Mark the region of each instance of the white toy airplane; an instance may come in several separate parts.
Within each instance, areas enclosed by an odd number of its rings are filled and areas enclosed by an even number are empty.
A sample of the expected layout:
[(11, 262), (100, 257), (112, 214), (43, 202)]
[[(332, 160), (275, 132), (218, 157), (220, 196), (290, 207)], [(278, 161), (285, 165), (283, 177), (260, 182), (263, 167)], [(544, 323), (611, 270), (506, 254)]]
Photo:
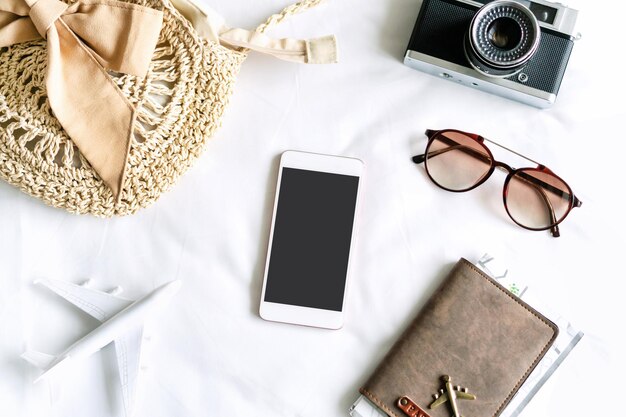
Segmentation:
[(121, 382), (125, 415), (130, 417), (133, 409), (143, 336), (143, 322), (157, 310), (163, 307), (173, 295), (177, 293), (181, 285), (180, 279), (161, 286), (137, 301), (125, 299), (112, 294), (65, 282), (49, 280), (39, 280), (35, 283), (40, 283), (103, 323), (59, 355), (55, 356), (33, 351), (27, 351), (21, 356), (45, 372), (34, 381), (57, 376), (69, 365), (98, 351), (111, 342), (115, 342), (118, 367)]

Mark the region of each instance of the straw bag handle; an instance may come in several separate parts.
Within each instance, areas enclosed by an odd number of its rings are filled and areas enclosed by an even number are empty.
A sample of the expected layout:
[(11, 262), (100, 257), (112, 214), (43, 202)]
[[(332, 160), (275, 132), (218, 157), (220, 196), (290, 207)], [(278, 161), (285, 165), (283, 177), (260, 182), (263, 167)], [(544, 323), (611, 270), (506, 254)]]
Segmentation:
[(289, 61), (310, 64), (321, 64), (337, 62), (337, 49), (336, 38), (332, 35), (322, 37), (314, 39), (274, 39), (264, 34), (266, 29), (283, 21), (286, 17), (309, 9), (320, 4), (323, 0), (302, 0), (285, 8), (279, 13), (271, 16), (255, 30), (250, 30), (229, 27), (221, 16), (211, 9), (203, 5), (197, 4), (192, 0), (169, 0), (187, 19), (192, 25), (200, 37), (238, 50), (245, 53), (252, 50)]
[(320, 4), (324, 0), (303, 0), (296, 3), (290, 5), (284, 8), (280, 13), (274, 14), (271, 16), (263, 23), (256, 28), (256, 32), (260, 33), (264, 33), (266, 29), (270, 27), (278, 24), (283, 21), (286, 17), (300, 13), (304, 11), (312, 8)]

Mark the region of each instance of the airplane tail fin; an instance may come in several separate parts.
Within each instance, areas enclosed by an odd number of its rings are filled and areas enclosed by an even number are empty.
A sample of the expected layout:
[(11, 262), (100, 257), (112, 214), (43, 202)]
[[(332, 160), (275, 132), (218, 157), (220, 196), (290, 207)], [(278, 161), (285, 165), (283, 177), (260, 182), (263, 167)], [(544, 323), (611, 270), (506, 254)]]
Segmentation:
[(60, 358), (56, 357), (53, 361), (51, 365), (46, 369), (44, 373), (39, 376), (34, 382), (35, 383), (45, 379), (54, 380), (52, 379), (63, 372), (63, 371), (69, 363), (69, 357)]
[(56, 356), (32, 350), (27, 350), (20, 356), (24, 359), (35, 366), (43, 370), (48, 370), (53, 363), (57, 358)]
[(68, 358), (59, 359), (59, 357), (41, 352), (30, 350), (26, 350), (21, 356), (24, 360), (45, 371), (42, 375), (37, 378), (34, 382), (35, 383), (43, 379), (48, 379), (49, 390), (51, 403), (56, 403), (60, 397), (61, 393), (61, 387), (60, 382), (57, 377), (57, 370), (64, 367), (63, 365), (57, 367)]

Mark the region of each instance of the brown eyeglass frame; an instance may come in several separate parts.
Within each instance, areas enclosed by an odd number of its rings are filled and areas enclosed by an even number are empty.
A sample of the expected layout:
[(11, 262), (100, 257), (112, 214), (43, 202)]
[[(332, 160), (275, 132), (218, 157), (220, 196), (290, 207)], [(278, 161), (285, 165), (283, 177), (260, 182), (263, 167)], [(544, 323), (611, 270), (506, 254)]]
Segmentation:
[[(417, 164), (425, 162), (425, 170), (433, 183), (444, 190), (452, 192), (464, 192), (472, 190), (488, 180), (497, 167), (508, 173), (504, 183), (502, 196), (506, 212), (513, 222), (523, 228), (534, 231), (549, 230), (554, 237), (559, 237), (560, 233), (558, 225), (565, 219), (574, 207), (581, 207), (582, 203), (574, 194), (570, 186), (562, 179), (544, 165), (486, 138), (479, 135), (453, 129), (433, 130), (429, 129), (424, 132), (429, 139), (424, 154), (413, 156), (412, 161)], [(490, 164), (488, 172), (476, 183), (466, 189), (456, 190), (444, 187), (433, 178), (428, 169), (427, 157), (431, 146), (436, 138), (450, 144), (452, 142), (462, 147), (463, 151)], [(531, 183), (537, 187), (550, 210), (551, 224), (545, 227), (537, 228), (528, 227), (520, 223), (511, 215), (507, 203), (507, 194), (509, 182), (515, 175)], [(514, 168), (503, 162), (496, 160), (489, 148), (485, 145), (485, 141), (515, 154), (537, 165), (537, 168), (530, 167)], [(569, 202), (567, 210), (561, 219), (557, 221), (552, 205), (543, 189), (549, 190), (567, 197)], [(450, 138), (442, 135), (447, 132), (453, 132), (461, 134), (476, 141), (488, 153), (489, 161), (487, 161), (485, 155), (472, 148), (466, 147)], [(568, 193), (542, 181), (534, 176), (525, 174), (526, 171), (535, 171), (545, 173), (554, 177), (563, 183), (567, 188)], [(432, 152), (438, 154), (448, 151), (448, 149)]]

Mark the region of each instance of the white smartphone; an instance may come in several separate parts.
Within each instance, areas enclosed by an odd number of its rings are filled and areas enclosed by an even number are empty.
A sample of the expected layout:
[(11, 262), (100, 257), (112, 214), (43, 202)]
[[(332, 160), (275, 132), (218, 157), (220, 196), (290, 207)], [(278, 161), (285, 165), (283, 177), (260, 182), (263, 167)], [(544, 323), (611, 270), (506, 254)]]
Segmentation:
[(357, 216), (364, 166), (362, 161), (352, 158), (286, 150), (281, 157), (260, 307), (260, 316), (267, 320), (333, 329), (341, 328), (344, 320), (344, 312), (350, 265), (351, 252), (354, 245)]

